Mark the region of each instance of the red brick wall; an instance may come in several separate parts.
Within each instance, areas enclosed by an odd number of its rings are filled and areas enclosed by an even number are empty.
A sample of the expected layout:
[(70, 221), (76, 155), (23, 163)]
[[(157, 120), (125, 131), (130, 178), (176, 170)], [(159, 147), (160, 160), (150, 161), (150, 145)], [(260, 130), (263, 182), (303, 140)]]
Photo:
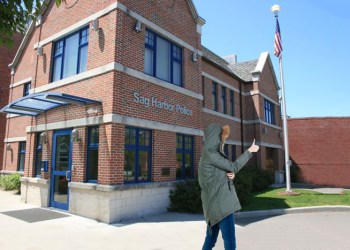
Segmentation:
[(339, 117), (337, 118), (302, 118), (288, 119), (289, 146), (291, 159), (293, 160), (293, 164), (297, 165), (301, 171), (301, 179), (303, 182), (321, 185), (337, 186), (344, 187), (350, 187), (350, 156), (349, 152), (350, 144), (350, 135), (349, 131), (350, 125), (350, 118), (345, 118)]
[[(23, 35), (19, 34), (14, 34), (13, 39), (14, 43), (12, 47), (8, 47), (5, 45), (0, 46), (0, 109), (8, 104), (9, 96), (9, 86), (11, 83), (11, 70), (8, 66), (12, 61), (22, 40)], [(3, 167), (4, 145), (4, 141), (6, 133), (6, 114), (0, 112), (0, 172)]]

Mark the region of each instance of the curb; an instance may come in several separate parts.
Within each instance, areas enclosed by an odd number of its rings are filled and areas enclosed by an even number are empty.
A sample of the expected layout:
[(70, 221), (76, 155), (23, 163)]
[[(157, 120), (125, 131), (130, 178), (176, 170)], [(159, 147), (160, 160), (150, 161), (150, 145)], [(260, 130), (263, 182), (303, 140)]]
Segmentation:
[(308, 207), (294, 208), (282, 209), (260, 210), (256, 211), (238, 212), (235, 213), (235, 218), (247, 218), (254, 217), (271, 216), (287, 214), (307, 213), (316, 212), (341, 212), (350, 211), (350, 206), (319, 206), (315, 207)]

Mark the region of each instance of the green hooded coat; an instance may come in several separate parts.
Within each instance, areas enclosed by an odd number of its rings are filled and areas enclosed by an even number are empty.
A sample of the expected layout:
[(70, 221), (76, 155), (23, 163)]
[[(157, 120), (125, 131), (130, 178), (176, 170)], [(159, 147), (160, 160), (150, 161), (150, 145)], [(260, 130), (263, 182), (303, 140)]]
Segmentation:
[(199, 164), (199, 182), (201, 189), (201, 196), (204, 214), (206, 221), (209, 226), (213, 226), (229, 215), (236, 211), (241, 209), (241, 207), (232, 181), (228, 181), (227, 172), (232, 172), (236, 174), (248, 161), (251, 158), (252, 154), (247, 150), (234, 162), (229, 161), (222, 149), (222, 144), (225, 143), (221, 141), (220, 136), (223, 128), (217, 124), (212, 124), (205, 130), (204, 137), (204, 147)]

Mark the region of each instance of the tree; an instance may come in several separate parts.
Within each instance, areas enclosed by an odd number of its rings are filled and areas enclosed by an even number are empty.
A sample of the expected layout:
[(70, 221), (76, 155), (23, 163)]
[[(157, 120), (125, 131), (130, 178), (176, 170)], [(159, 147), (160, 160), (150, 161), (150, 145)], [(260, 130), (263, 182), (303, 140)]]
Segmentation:
[[(46, 4), (51, 1), (33, 0), (0, 0), (0, 45), (5, 44), (9, 46), (13, 45), (12, 37), (14, 33), (25, 33), (28, 26), (31, 21), (35, 21), (37, 17), (41, 14)], [(62, 2), (65, 2), (65, 0), (55, 0), (57, 7), (59, 7)]]

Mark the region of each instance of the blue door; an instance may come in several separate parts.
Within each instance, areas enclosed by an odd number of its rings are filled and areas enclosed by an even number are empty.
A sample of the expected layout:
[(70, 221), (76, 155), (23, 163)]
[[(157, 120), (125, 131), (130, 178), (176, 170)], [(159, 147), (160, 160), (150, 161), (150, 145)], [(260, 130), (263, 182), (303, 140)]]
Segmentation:
[(58, 131), (55, 131), (53, 137), (52, 169), (51, 178), (50, 197), (50, 201), (51, 207), (60, 208), (58, 209), (68, 210), (69, 196), (69, 189), (68, 184), (71, 178), (72, 147), (71, 134), (71, 130), (62, 130)]

